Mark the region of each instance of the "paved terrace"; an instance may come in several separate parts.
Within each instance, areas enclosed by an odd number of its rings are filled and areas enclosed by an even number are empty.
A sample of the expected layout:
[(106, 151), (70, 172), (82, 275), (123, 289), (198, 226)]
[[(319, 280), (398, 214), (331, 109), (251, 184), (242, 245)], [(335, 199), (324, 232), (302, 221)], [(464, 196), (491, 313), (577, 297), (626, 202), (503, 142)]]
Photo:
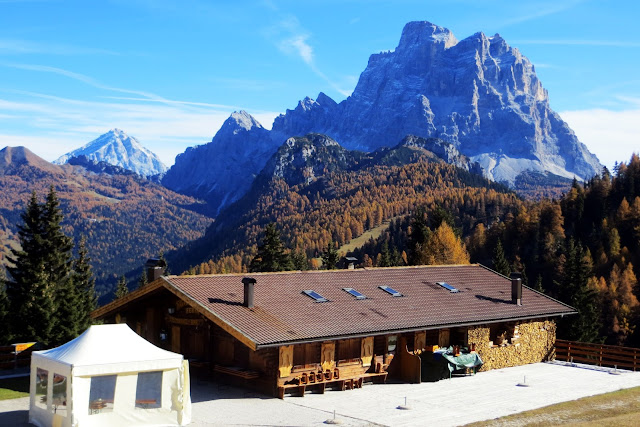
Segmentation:
[[(343, 425), (357, 426), (372, 425), (406, 426), (423, 425), (454, 426), (508, 415), (557, 403), (626, 388), (640, 386), (640, 373), (621, 371), (620, 375), (609, 375), (609, 370), (585, 365), (568, 366), (560, 362), (535, 364), (480, 373), (474, 376), (459, 377), (434, 383), (408, 384), (365, 385), (362, 389), (339, 391), (327, 390), (325, 394), (307, 394), (303, 397), (287, 397), (282, 400), (228, 386), (194, 381), (192, 388), (193, 412), (193, 426), (261, 425), (318, 426), (333, 418), (333, 410)], [(26, 426), (28, 398), (0, 401), (0, 425)], [(405, 405), (405, 396), (410, 410), (396, 409), (400, 405)], [(519, 386), (526, 376), (527, 387)]]

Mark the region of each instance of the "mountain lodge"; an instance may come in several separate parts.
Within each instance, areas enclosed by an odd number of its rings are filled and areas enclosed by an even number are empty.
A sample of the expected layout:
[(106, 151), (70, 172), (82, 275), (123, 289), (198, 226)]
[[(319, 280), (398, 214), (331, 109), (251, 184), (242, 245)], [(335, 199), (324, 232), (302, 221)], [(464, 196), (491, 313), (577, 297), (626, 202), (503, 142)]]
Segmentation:
[(433, 377), (435, 349), (452, 346), (455, 353), (477, 353), (485, 370), (538, 362), (552, 358), (555, 339), (555, 317), (574, 314), (573, 308), (522, 285), (519, 277), (508, 278), (480, 265), (427, 266), (354, 269), (341, 270), (189, 276), (160, 276), (161, 268), (151, 262), (148, 275), (150, 283), (94, 311), (93, 318), (109, 323), (125, 323), (152, 343), (171, 351), (181, 353), (190, 361), (194, 375), (214, 374), (219, 378), (283, 398), (286, 392), (304, 393), (308, 387), (324, 393), (326, 386), (340, 389), (358, 387), (365, 381), (385, 381), (388, 376), (405, 382), (420, 382)]

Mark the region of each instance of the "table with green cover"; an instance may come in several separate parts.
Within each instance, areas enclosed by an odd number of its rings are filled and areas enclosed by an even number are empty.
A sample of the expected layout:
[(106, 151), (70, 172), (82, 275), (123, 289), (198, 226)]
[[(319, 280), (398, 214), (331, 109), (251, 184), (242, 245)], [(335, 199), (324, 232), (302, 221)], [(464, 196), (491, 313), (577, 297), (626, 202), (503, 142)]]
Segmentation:
[(450, 378), (453, 371), (467, 368), (475, 370), (484, 363), (477, 353), (461, 353), (457, 356), (453, 355), (453, 348), (444, 348), (432, 353), (423, 353), (420, 355), (422, 363), (422, 371), (421, 376), (423, 381), (437, 381), (441, 379)]

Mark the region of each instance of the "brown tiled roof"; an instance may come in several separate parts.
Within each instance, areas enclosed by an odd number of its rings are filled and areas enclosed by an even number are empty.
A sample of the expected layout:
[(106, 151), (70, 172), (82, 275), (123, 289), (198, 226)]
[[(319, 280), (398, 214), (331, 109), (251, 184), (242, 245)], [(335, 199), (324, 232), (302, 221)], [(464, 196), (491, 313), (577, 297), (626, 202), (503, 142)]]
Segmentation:
[[(328, 339), (346, 336), (370, 335), (393, 331), (404, 331), (552, 316), (575, 313), (574, 308), (524, 287), (521, 307), (511, 302), (511, 280), (479, 265), (460, 265), (456, 266), (438, 266), (274, 273), (253, 273), (242, 275), (172, 276), (163, 278), (169, 287), (174, 287), (194, 304), (229, 326), (259, 347), (300, 341)], [(255, 306), (252, 310), (243, 306), (243, 288), (242, 277), (255, 277)], [(301, 292), (310, 288), (330, 301), (319, 303)], [(387, 285), (402, 293), (403, 297), (394, 297), (377, 287), (382, 285)], [(359, 300), (342, 290), (346, 287), (350, 287), (365, 295), (367, 299)], [(458, 289), (459, 293), (452, 293), (435, 283), (446, 282)]]

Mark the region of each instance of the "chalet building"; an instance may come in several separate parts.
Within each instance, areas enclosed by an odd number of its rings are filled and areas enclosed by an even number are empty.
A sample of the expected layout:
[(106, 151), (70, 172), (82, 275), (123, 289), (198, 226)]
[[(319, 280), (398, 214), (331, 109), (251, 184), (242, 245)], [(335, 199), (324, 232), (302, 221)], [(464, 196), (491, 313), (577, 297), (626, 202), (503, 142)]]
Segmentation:
[(518, 277), (510, 279), (480, 265), (432, 266), (355, 269), (346, 270), (187, 276), (159, 276), (161, 269), (150, 264), (149, 284), (94, 311), (93, 317), (108, 323), (125, 322), (150, 342), (188, 357), (196, 377), (200, 371), (281, 397), (287, 392), (304, 394), (306, 388), (322, 392), (328, 387), (340, 389), (358, 387), (365, 381), (385, 381), (389, 376), (401, 381), (419, 382), (427, 378), (436, 347), (460, 346), (462, 352), (476, 352), (483, 362), (482, 370), (539, 362), (553, 357), (556, 317), (576, 313), (573, 308), (524, 286)]

